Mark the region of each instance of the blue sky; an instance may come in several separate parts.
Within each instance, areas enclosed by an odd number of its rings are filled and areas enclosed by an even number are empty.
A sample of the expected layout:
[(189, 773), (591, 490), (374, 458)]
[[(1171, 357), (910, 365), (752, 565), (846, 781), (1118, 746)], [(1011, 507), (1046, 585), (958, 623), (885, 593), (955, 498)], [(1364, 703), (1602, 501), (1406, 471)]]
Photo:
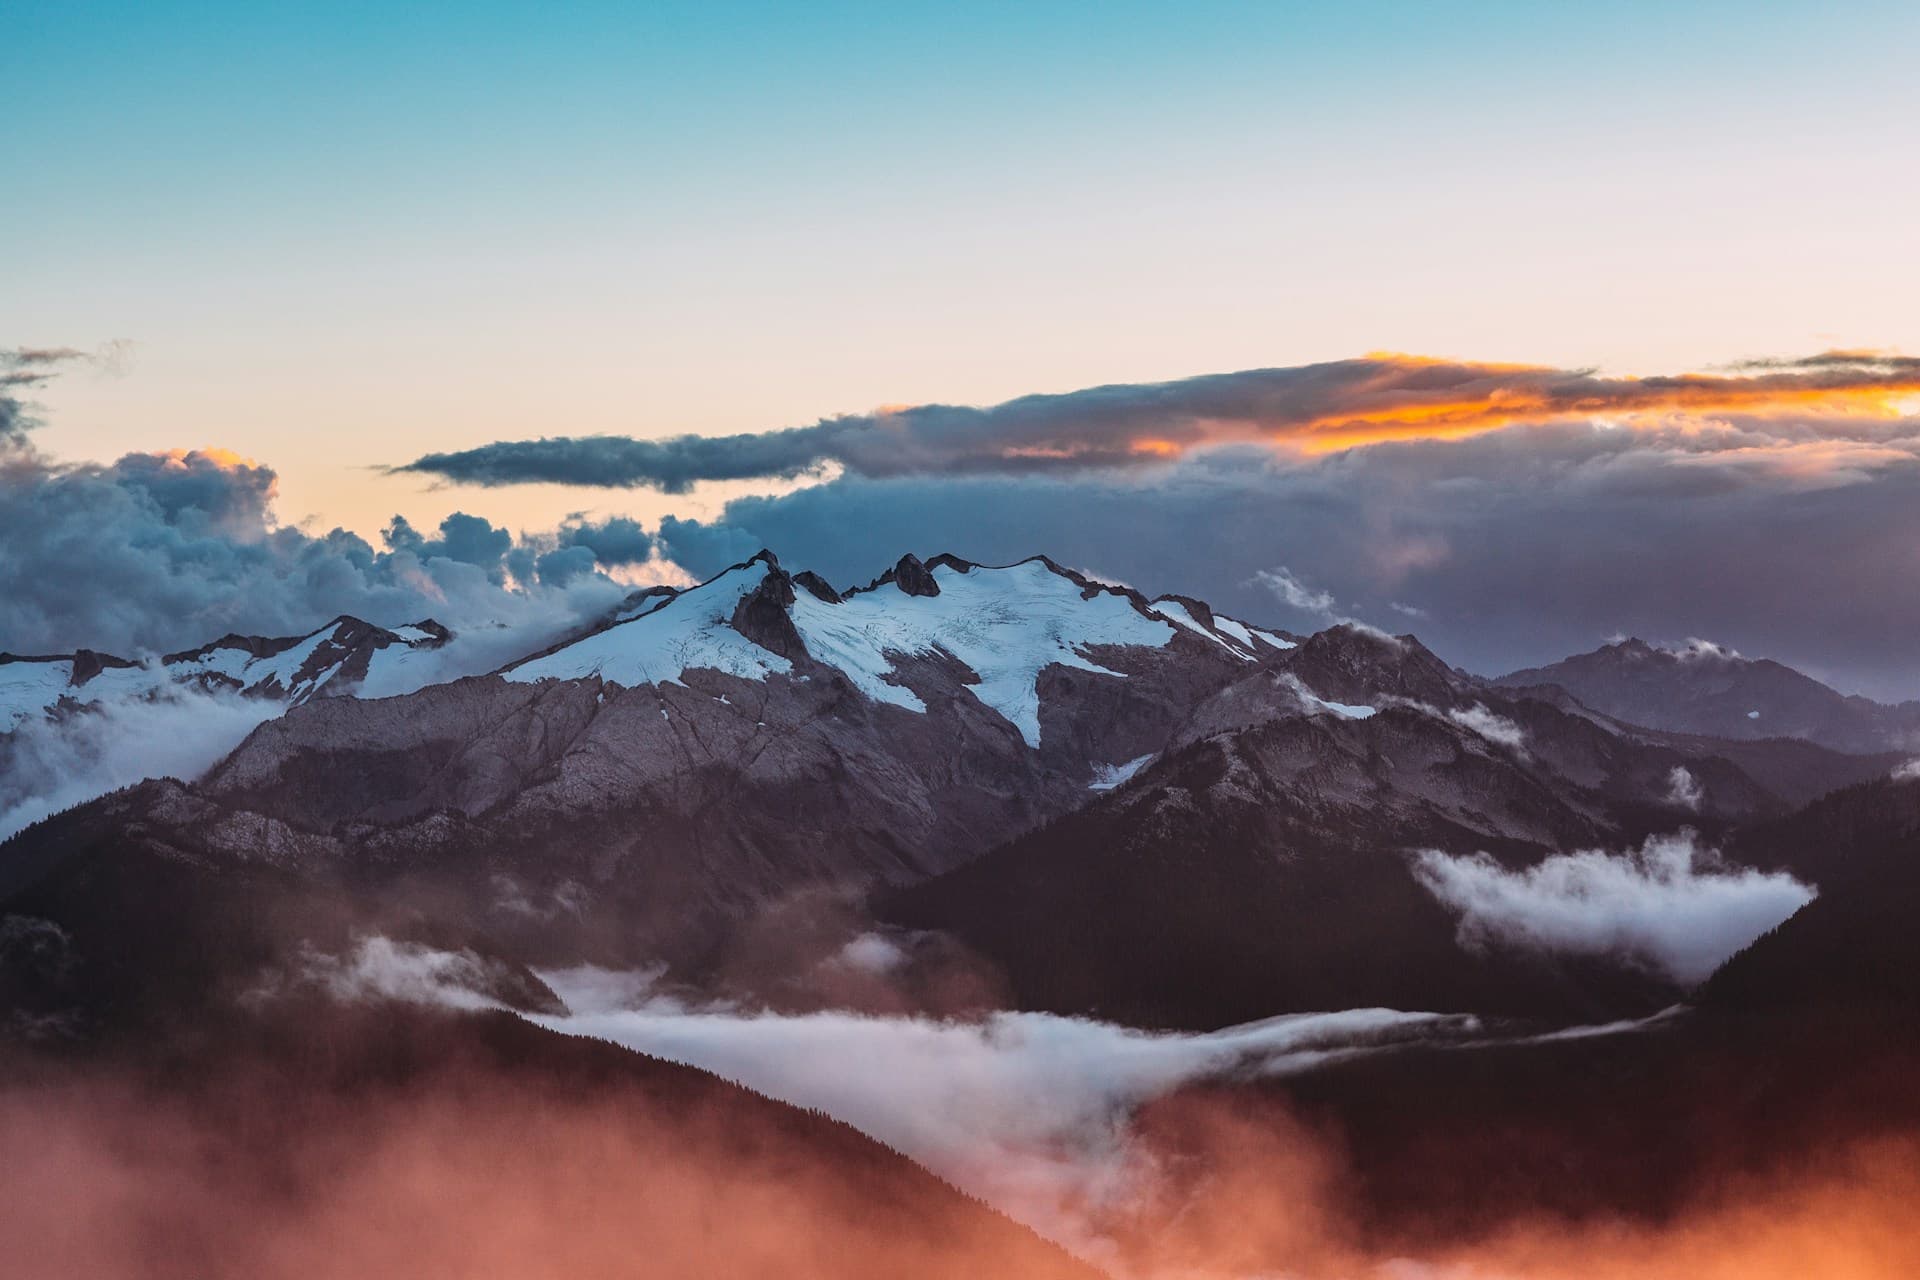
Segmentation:
[[(1027, 394), (1399, 353), (1659, 375), (1838, 347), (1920, 351), (1920, 170), (1913, 164), (1920, 12), (1913, 4), (619, 5), (126, 4), (17, 1), (0, 18), (0, 163), (0, 346), (129, 344), (125, 360), (71, 369), (41, 388), (40, 448), (55, 459), (108, 461), (128, 452), (216, 446), (271, 465), (277, 519), (377, 534), (396, 511), (424, 530), (463, 509), (516, 529), (551, 530), (567, 515), (724, 519), (728, 501), (782, 492), (784, 481), (707, 481), (682, 494), (531, 483), (477, 491), (383, 465), (540, 436), (756, 433), (899, 404), (989, 405)], [(932, 502), (890, 508), (885, 537), (935, 551), (951, 541), (901, 521)], [(1829, 484), (1880, 445), (1850, 437), (1843, 460), (1791, 461)], [(1261, 563), (1305, 563), (1278, 546)]]
[(756, 430), (894, 402), (990, 402), (1025, 392), (1401, 350), (1648, 370), (1829, 345), (1920, 345), (1912, 255), (1895, 253), (1920, 182), (1901, 158), (1920, 103), (1906, 55), (1920, 22), (1912, 6), (1688, 5), (673, 6), (27, 4), (12, 6), (0, 64), (14, 123), (0, 144), (12, 182), (0, 216), (7, 266), (0, 325), (17, 342), (138, 343), (131, 377), (65, 382), (47, 441), (75, 457), (164, 444), (219, 444), (279, 460), (292, 507), (365, 526), (404, 492), (370, 495), (353, 463), (386, 461), (385, 440), (444, 449), (507, 433)]

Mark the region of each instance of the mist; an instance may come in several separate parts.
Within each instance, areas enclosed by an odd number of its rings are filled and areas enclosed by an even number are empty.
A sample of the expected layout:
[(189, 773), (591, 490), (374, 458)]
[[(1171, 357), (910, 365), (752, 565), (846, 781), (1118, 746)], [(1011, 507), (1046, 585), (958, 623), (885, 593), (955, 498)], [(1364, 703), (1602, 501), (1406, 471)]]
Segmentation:
[(705, 1069), (797, 1106), (823, 1109), (1087, 1257), (1102, 1258), (1112, 1252), (1099, 1224), (1151, 1191), (1154, 1166), (1128, 1139), (1128, 1118), (1139, 1105), (1199, 1079), (1276, 1077), (1350, 1054), (1383, 1051), (1398, 1045), (1464, 1039), (1479, 1030), (1473, 1018), (1373, 1009), (1280, 1017), (1204, 1034), (1157, 1034), (1092, 1020), (1036, 1013), (998, 1012), (976, 1021), (866, 1016), (832, 1011), (792, 1015), (694, 1007), (647, 996), (623, 1008), (602, 1002), (612, 983), (599, 971), (542, 975), (573, 1011), (567, 1016), (534, 1018), (540, 1025)]
[(197, 778), (240, 743), (255, 727), (285, 710), (281, 703), (229, 693), (211, 693), (183, 686), (159, 697), (103, 701), (53, 721), (31, 720), (0, 741), (0, 840), (45, 817), (116, 789), (153, 777)]

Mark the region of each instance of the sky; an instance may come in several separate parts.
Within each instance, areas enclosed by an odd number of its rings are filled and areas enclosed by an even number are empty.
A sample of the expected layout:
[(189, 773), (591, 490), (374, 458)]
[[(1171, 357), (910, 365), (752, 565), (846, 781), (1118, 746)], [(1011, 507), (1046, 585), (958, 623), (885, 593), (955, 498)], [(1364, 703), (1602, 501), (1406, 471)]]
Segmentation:
[[(1330, 5), (413, 5), (69, 4), (22, 0), (2, 20), (0, 346), (91, 352), (30, 385), (37, 484), (161, 450), (229, 451), (271, 470), (242, 541), (290, 526), (317, 540), (340, 526), (382, 556), (394, 514), (429, 532), (460, 511), (555, 551), (567, 518), (699, 521), (626, 576), (710, 572), (714, 557), (757, 538), (841, 577), (871, 576), (905, 549), (998, 558), (1044, 551), (1143, 585), (1263, 603), (1255, 572), (1280, 567), (1348, 612), (1438, 635), (1448, 657), (1490, 668), (1545, 660), (1627, 629), (1753, 646), (1880, 696), (1920, 696), (1893, 634), (1915, 620), (1882, 597), (1920, 576), (1907, 521), (1912, 438), (1845, 405), (1848, 462), (1754, 443), (1735, 410), (1778, 424), (1781, 405), (1695, 406), (1725, 438), (1596, 456), (1562, 419), (1454, 447), (1324, 439), (1310, 462), (1275, 448), (1263, 416), (1180, 443), (1162, 474), (1080, 465), (1034, 476), (954, 461), (864, 470), (833, 450), (768, 475), (710, 466), (672, 493), (656, 484), (394, 468), (540, 438), (750, 437), (897, 406), (994, 406), (1032, 396), (1350, 362), (1381, 351), (1635, 379), (1841, 350), (1920, 353), (1912, 59), (1920, 15), (1910, 4)], [(48, 609), (45, 630), (94, 629), (62, 644), (157, 641), (163, 626)], [(1661, 484), (1600, 500), (1592, 476), (1657, 465)], [(1578, 529), (1582, 545), (1527, 559), (1517, 549)], [(1912, 415), (1896, 378), (1870, 413)], [(247, 616), (235, 602), (188, 611), (187, 623)]]

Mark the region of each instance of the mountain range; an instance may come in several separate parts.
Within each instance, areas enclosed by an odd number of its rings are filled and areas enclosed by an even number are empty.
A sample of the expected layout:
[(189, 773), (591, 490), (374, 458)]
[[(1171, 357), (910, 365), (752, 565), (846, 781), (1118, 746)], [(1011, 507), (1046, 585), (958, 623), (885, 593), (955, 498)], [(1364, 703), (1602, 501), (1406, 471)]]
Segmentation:
[[(1445, 1125), (1423, 1113), (1386, 1133), (1370, 1117), (1385, 1091), (1467, 1114), (1551, 1128), (1524, 1091), (1627, 1100), (1552, 1046), (1565, 1029), (1695, 1011), (1622, 1059), (1676, 1109), (1701, 1101), (1677, 1058), (1745, 1059), (1779, 1027), (1827, 1026), (1835, 992), (1860, 993), (1870, 1020), (1920, 1007), (1910, 981), (1915, 772), (1907, 760), (1909, 710), (1845, 697), (1779, 664), (1629, 642), (1490, 681), (1453, 668), (1416, 639), (1347, 622), (1304, 636), (1225, 616), (1186, 596), (1149, 597), (1038, 557), (1002, 567), (907, 555), (872, 584), (841, 590), (764, 552), (690, 589), (646, 588), (593, 626), (487, 674), (433, 682), (447, 630), (429, 621), (389, 630), (344, 617), (302, 638), (227, 638), (159, 659), (0, 656), (0, 705), (13, 731), (187, 688), (251, 697), (278, 709), (200, 778), (151, 778), (38, 822), (0, 845), (0, 1001), (12, 1050), (149, 1062), (152, 1044), (199, 1072), (233, 1055), (325, 1094), (363, 1076), (436, 1079), (453, 1059), (509, 1075), (608, 1077), (593, 1052), (557, 1048), (522, 1022), (382, 1022), (332, 1008), (327, 977), (373, 938), (458, 962), (475, 1001), (541, 1018), (566, 1014), (555, 972), (638, 973), (683, 1006), (805, 1015), (832, 1008), (954, 1019), (1002, 1009), (1189, 1033), (1338, 1008), (1434, 1010), (1542, 1041), (1481, 1051), (1435, 1050), (1323, 1071), (1287, 1093), (1353, 1137), (1359, 1175), (1395, 1213), (1438, 1211), (1393, 1170)], [(1073, 1274), (1077, 1264), (933, 1189), (926, 1202), (1029, 1258), (1032, 1274)], [(872, 1171), (893, 1159), (778, 1121), (791, 1160)], [(1730, 903), (1753, 923), (1700, 956), (1701, 901)], [(1631, 1187), (1597, 1178), (1599, 1209), (1632, 1201)], [(1456, 1174), (1502, 1150), (1459, 1140)], [(702, 1084), (721, 1111), (777, 1106), (734, 1096)], [(1601, 1124), (1575, 1106), (1565, 1124)]]

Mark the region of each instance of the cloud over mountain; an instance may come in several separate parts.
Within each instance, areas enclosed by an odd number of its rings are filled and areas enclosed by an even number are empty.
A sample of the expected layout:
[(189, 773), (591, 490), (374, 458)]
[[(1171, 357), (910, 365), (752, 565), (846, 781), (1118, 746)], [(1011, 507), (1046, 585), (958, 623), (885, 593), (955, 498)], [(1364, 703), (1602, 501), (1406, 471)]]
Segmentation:
[(446, 622), (527, 616), (536, 600), (605, 599), (608, 572), (667, 561), (703, 578), (765, 546), (840, 583), (871, 580), (907, 548), (1002, 563), (1039, 552), (1154, 591), (1184, 590), (1241, 615), (1307, 631), (1336, 616), (1416, 630), (1451, 661), (1488, 673), (1555, 660), (1613, 635), (1714, 636), (1791, 663), (1844, 688), (1894, 700), (1917, 695), (1903, 639), (1920, 628), (1920, 420), (1911, 415), (1914, 358), (1839, 352), (1700, 375), (1633, 379), (1527, 366), (1385, 357), (1030, 397), (983, 409), (925, 405), (738, 437), (645, 441), (595, 437), (508, 442), (415, 461), (404, 470), (489, 485), (541, 480), (682, 490), (708, 478), (819, 475), (825, 481), (783, 494), (735, 498), (716, 515), (672, 514), (645, 528), (628, 514), (519, 536), (473, 511), (429, 531), (395, 520), (377, 547), (343, 530), (313, 535), (272, 521), (272, 468), (209, 451), (136, 454), (109, 465), (59, 466), (31, 449), (24, 393), (79, 355), (55, 352), (8, 356), (11, 430), (0, 488), (0, 527), (10, 547), (0, 586), (33, 605), (11, 620), (4, 644), (15, 649), (195, 644), (225, 629), (293, 633), (342, 611), (390, 624), (429, 614)]
[[(343, 528), (317, 534), (279, 523), (274, 510), (278, 478), (272, 467), (217, 448), (129, 453), (110, 463), (61, 463), (38, 449), (29, 434), (37, 422), (25, 395), (74, 362), (95, 358), (66, 348), (0, 351), (0, 579), (0, 597), (8, 600), (0, 647), (16, 652), (65, 652), (81, 646), (122, 653), (160, 652), (202, 643), (227, 631), (271, 635), (300, 634), (341, 613), (392, 626), (431, 615), (453, 627), (527, 626), (547, 635), (608, 607), (625, 592), (603, 571), (646, 560), (652, 540), (630, 520), (570, 521), (551, 534), (517, 535), (479, 516), (454, 512), (429, 536), (396, 516), (378, 548)], [(526, 650), (522, 641), (499, 660)]]
[(1523, 870), (1507, 870), (1485, 854), (1465, 858), (1428, 850), (1416, 858), (1416, 876), (1432, 894), (1459, 913), (1462, 940), (1471, 943), (1498, 942), (1520, 947), (1578, 955), (1623, 956), (1656, 968), (1683, 983), (1701, 982), (1724, 960), (1812, 900), (1814, 891), (1789, 875), (1718, 866), (1712, 852), (1700, 849), (1692, 832), (1649, 839), (1640, 850), (1614, 855), (1596, 849), (1556, 855)]

